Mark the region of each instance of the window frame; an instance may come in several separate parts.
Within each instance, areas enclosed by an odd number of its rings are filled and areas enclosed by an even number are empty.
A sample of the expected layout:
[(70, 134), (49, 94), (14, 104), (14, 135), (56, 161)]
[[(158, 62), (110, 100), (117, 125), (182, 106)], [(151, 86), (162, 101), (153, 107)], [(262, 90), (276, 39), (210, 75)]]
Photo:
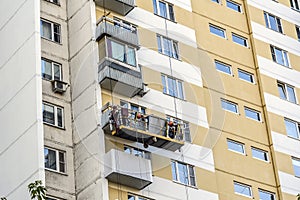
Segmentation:
[[(232, 113), (239, 114), (239, 111), (238, 104), (234, 102), (230, 101), (226, 99), (221, 98), (221, 108), (224, 110)], [(233, 105), (235, 105), (236, 111), (235, 113), (234, 111), (224, 108), (222, 102), (227, 103)]]
[[(242, 13), (243, 12), (242, 9), (242, 5), (234, 1), (228, 0), (226, 0), (226, 7), (230, 9), (236, 11), (234, 12)], [(238, 10), (237, 10), (233, 8), (228, 6), (228, 2), (229, 3), (236, 5), (238, 8)]]
[[(225, 74), (232, 76), (233, 75), (232, 70), (232, 66), (228, 64), (218, 60), (215, 60), (215, 66), (216, 70)], [(230, 73), (225, 72), (227, 71), (223, 71), (217, 67), (217, 64), (223, 66), (224, 67), (228, 67), (228, 68), (230, 72)]]
[[(281, 20), (282, 19), (274, 15), (267, 12), (264, 12), (264, 16), (266, 27), (271, 30), (275, 31), (279, 33), (282, 33), (283, 35), (284, 32)], [(276, 30), (273, 29), (271, 25), (271, 22), (270, 17), (274, 17), (274, 18), (276, 22)]]
[[(252, 158), (266, 162), (270, 162), (269, 158), (269, 154), (268, 151), (263, 150), (255, 147), (251, 146), (251, 150)], [(264, 153), (266, 156), (265, 155), (266, 160), (264, 159), (258, 158), (260, 157), (255, 157), (253, 153), (253, 150), (255, 150), (255, 151)]]
[[(163, 94), (164, 94), (180, 99), (184, 100), (185, 99), (184, 82), (181, 80), (177, 79), (174, 77), (169, 76), (165, 74), (161, 74), (161, 79), (163, 87)], [(169, 82), (168, 79), (171, 79), (173, 83), (174, 79), (176, 83), (176, 92), (177, 96), (170, 94), (169, 93), (169, 84), (168, 86)], [(181, 83), (182, 89), (182, 98), (180, 97), (179, 92), (180, 91), (179, 88), (180, 88), (178, 83)], [(164, 76), (165, 83), (163, 83), (163, 78)], [(165, 91), (166, 89), (166, 93)]]
[[(62, 81), (63, 80), (62, 71), (62, 64), (58, 63), (46, 58), (42, 57), (41, 60), (41, 62), (45, 61), (43, 62), (47, 62), (51, 64), (51, 79), (45, 78), (43, 75), (43, 69), (41, 73), (42, 73), (42, 79), (45, 80), (49, 81), (56, 80), (54, 74), (54, 67), (55, 65), (59, 67), (60, 74), (59, 75), (60, 79), (59, 77), (59, 81)], [(41, 68), (42, 66), (42, 62), (41, 64)]]
[[(195, 170), (195, 166), (189, 164), (174, 160), (171, 160), (172, 179), (174, 182), (185, 185), (190, 187), (197, 188), (197, 182)], [(184, 165), (185, 166), (187, 171), (187, 175), (185, 175), (184, 179), (187, 179), (187, 184), (180, 181), (180, 174), (178, 169), (178, 164)], [(176, 180), (174, 180), (173, 173), (173, 164), (175, 164), (175, 168)], [(191, 182), (191, 178), (193, 178), (195, 183), (195, 185), (192, 185)], [(193, 171), (193, 175), (190, 174), (190, 169), (194, 170)]]
[[(133, 147), (128, 145), (124, 145), (123, 150), (123, 152), (127, 153), (134, 156), (143, 158), (149, 160), (151, 160), (151, 152), (140, 149), (136, 147)], [(134, 153), (135, 151), (140, 153), (137, 153), (139, 154)], [(130, 151), (126, 151), (126, 147), (128, 150)]]
[[(220, 27), (213, 24), (209, 23), (209, 29), (210, 33), (217, 36), (221, 38), (227, 39), (227, 37), (226, 30)], [(224, 37), (217, 34), (211, 31), (211, 28), (217, 29), (218, 31), (222, 31), (224, 36)]]
[[(123, 43), (117, 40), (111, 38), (107, 38), (105, 43), (106, 47), (106, 53), (107, 57), (115, 61), (116, 62), (120, 63), (121, 65), (125, 65), (124, 64), (131, 69), (138, 71), (139, 70), (137, 56), (137, 49), (134, 47), (125, 43)], [(122, 45), (124, 49), (125, 57), (125, 62), (113, 57), (113, 52), (112, 43), (115, 43), (119, 45)], [(128, 59), (127, 56), (129, 51), (127, 50), (130, 48), (134, 50), (134, 59), (135, 65), (128, 63)], [(107, 47), (111, 46), (110, 47), (110, 48)]]
[(240, 193), (236, 191), (235, 190), (235, 186), (234, 189), (234, 193), (239, 195), (251, 198), (253, 198), (253, 194), (252, 187), (253, 186), (245, 184), (240, 182), (234, 181), (234, 186), (237, 185), (241, 186), (247, 188), (245, 187), (249, 188), (250, 192), (250, 196)]
[[(44, 147), (44, 151), (45, 153), (45, 149), (50, 150), (55, 152), (55, 156), (56, 170), (55, 169), (47, 168), (45, 165), (46, 161), (45, 163), (46, 158), (45, 158), (46, 156), (44, 152), (44, 166), (45, 170), (47, 170), (59, 173), (66, 174), (67, 174), (67, 166), (66, 151), (56, 149), (51, 147), (46, 146)], [(59, 159), (59, 153), (62, 153), (64, 155), (64, 159), (63, 164), (64, 164), (64, 168), (63, 170), (65, 171), (62, 171), (60, 166), (61, 162)]]
[(138, 195), (131, 193), (127, 193), (127, 200), (129, 199), (129, 196), (134, 197), (134, 200), (153, 200), (153, 199), (143, 196)]
[[(295, 177), (300, 178), (300, 158), (297, 158), (292, 156), (291, 159), (292, 157), (292, 163)], [(296, 174), (295, 166), (293, 162), (295, 161), (295, 162), (299, 162), (299, 174)]]
[(210, 0), (213, 2), (219, 4), (221, 4), (221, 0)]
[[(232, 41), (237, 44), (244, 47), (249, 48), (249, 44), (248, 39), (242, 36), (232, 32)], [(244, 44), (242, 44), (234, 40), (234, 38), (238, 38), (244, 40)]]
[[(180, 60), (180, 53), (179, 48), (178, 41), (176, 41), (172, 39), (159, 34), (156, 34), (158, 48), (158, 52), (162, 54), (171, 58), (173, 58), (177, 60)], [(164, 43), (164, 39), (171, 43), (171, 49), (169, 49), (169, 46), (166, 50)], [(167, 53), (165, 52), (168, 52), (173, 55), (170, 55)], [(174, 47), (175, 45), (175, 49)], [(177, 58), (176, 56), (177, 54)]]
[[(226, 142), (227, 144), (227, 150), (243, 155), (247, 155), (246, 154), (245, 144), (238, 141), (227, 138)], [(243, 152), (237, 151), (228, 147), (230, 146), (228, 144), (230, 143), (236, 145), (238, 145), (242, 147)]]
[[(174, 9), (174, 5), (168, 2), (161, 0), (152, 0), (153, 6), (153, 13), (156, 15), (173, 22), (176, 22), (175, 14)], [(165, 5), (166, 11), (166, 16), (165, 16), (161, 13), (160, 6), (159, 7), (160, 2), (165, 4), (166, 6)], [(171, 16), (170, 11), (170, 7), (172, 8), (172, 12), (173, 12)]]
[[(244, 108), (245, 116), (246, 118), (251, 119), (255, 121), (262, 122), (262, 119), (261, 112), (254, 109), (250, 108), (246, 106)], [(247, 116), (246, 111), (247, 110), (254, 113), (258, 114), (257, 117), (258, 115), (259, 119), (255, 119), (251, 117)]]
[[(298, 104), (298, 101), (296, 92), (295, 87), (286, 83), (285, 83), (278, 81), (277, 82), (277, 86), (280, 99), (285, 100), (291, 103)], [(296, 102), (291, 101), (290, 97), (290, 93), (288, 89), (289, 88), (291, 88), (293, 90), (293, 94), (295, 101)], [(281, 85), (284, 93), (286, 97), (287, 98), (283, 98), (280, 93), (279, 90), (279, 85)]]
[(293, 10), (300, 11), (300, 1), (298, 0), (290, 0), (291, 7)]
[[(61, 25), (57, 23), (47, 20), (43, 18), (41, 18), (40, 21), (41, 30), (39, 31), (41, 31), (40, 36), (41, 34), (41, 38), (51, 41), (58, 44), (62, 44), (62, 38), (61, 31), (62, 33), (61, 26)], [(45, 37), (42, 33), (44, 32), (42, 31), (43, 27), (42, 24), (44, 23), (46, 23), (50, 24), (51, 28), (51, 38), (49, 38)], [(54, 32), (55, 24), (59, 29), (59, 33), (57, 33), (59, 40), (60, 41), (55, 41), (55, 30)]]
[(300, 42), (300, 26), (295, 25), (296, 33), (298, 41)]
[[(239, 79), (245, 81), (249, 83), (255, 84), (255, 81), (254, 74), (251, 73), (241, 69), (238, 69), (238, 75)], [(246, 75), (249, 75), (251, 77), (252, 81), (249, 81), (243, 78), (241, 78), (240, 73), (242, 73)]]
[[(60, 106), (59, 106), (46, 102), (43, 101), (42, 104), (43, 107), (42, 112), (45, 112), (44, 111), (44, 105), (48, 106), (53, 107), (54, 111), (53, 113), (54, 115), (54, 124), (50, 123), (51, 122), (44, 121), (44, 113), (43, 114), (43, 123), (48, 125), (63, 129), (65, 128), (65, 124), (64, 119), (65, 121), (64, 112), (64, 108)], [(60, 109), (61, 109), (62, 115), (61, 113), (62, 121), (62, 126), (59, 126), (58, 123), (58, 114), (57, 110)]]
[[(290, 66), (289, 55), (288, 57), (288, 52), (284, 50), (279, 48), (272, 45), (270, 45), (272, 60), (276, 63), (280, 65), (284, 66), (288, 68), (292, 68)], [(275, 50), (277, 50), (281, 52), (281, 55), (283, 59), (283, 64), (279, 63), (278, 58), (277, 58)]]
[[(296, 121), (286, 118), (284, 118), (284, 120), (286, 131), (288, 137), (298, 140), (300, 140), (300, 123)], [(286, 125), (286, 121), (287, 121), (294, 124), (296, 127), (296, 132), (298, 136), (299, 137), (294, 137), (288, 133), (288, 130)]]
[[(44, 0), (47, 2), (60, 6), (60, 0)], [(58, 2), (53, 2), (56, 1)]]
[(271, 200), (275, 200), (276, 198), (276, 197), (275, 193), (262, 189), (258, 188), (259, 198), (261, 200), (260, 195), (260, 193), (267, 193), (272, 195), (273, 197), (273, 199)]

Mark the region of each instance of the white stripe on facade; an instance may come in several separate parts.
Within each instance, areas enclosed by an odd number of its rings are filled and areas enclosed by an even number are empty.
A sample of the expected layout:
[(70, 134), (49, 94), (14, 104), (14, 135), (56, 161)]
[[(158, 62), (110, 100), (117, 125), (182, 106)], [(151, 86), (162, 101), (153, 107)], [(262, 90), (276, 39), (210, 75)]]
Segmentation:
[(300, 141), (289, 137), (285, 135), (272, 131), (272, 137), (274, 148), (275, 151), (279, 152), (292, 156), (296, 157), (300, 157)]
[(257, 56), (258, 65), (259, 67), (260, 73), (275, 79), (294, 86), (300, 88), (300, 81), (299, 76), (300, 78), (300, 72), (280, 65), (266, 58), (259, 56)]
[(265, 11), (273, 14), (283, 19), (295, 24), (300, 25), (300, 12), (295, 11), (289, 7), (277, 2), (269, 0), (262, 1), (260, 0), (247, 0), (248, 4), (252, 6)]
[(177, 78), (186, 82), (191, 83), (197, 86), (202, 87), (203, 87), (201, 72), (199, 67), (196, 67), (188, 63), (174, 59), (171, 59), (172, 70), (172, 74), (171, 72), (170, 65), (170, 58), (156, 51), (154, 51), (150, 49), (142, 47), (137, 53), (138, 55), (138, 59), (139, 63), (143, 66), (147, 66), (149, 68), (153, 70), (158, 71), (171, 76), (171, 75)]
[(280, 183), (281, 184), (281, 188), (282, 192), (290, 194), (295, 196), (295, 200), (296, 199), (296, 195), (300, 193), (300, 187), (299, 189), (300, 183), (300, 179), (296, 177), (293, 175), (280, 171), (278, 171)]
[(296, 104), (288, 102), (288, 101), (280, 99), (279, 97), (268, 93), (264, 93), (265, 100), (268, 113), (269, 112), (271, 112), (278, 115), (283, 116), (296, 121), (300, 121), (300, 106)]
[(253, 31), (253, 36), (254, 38), (265, 42), (271, 44), (284, 50), (290, 53), (292, 53), (298, 56), (300, 56), (300, 42), (299, 42), (295, 39), (287, 36), (287, 35), (282, 34), (267, 28), (264, 26), (260, 24), (253, 22), (251, 22), (252, 27)]
[[(183, 43), (192, 47), (197, 48), (197, 44), (195, 30), (182, 25), (165, 19), (152, 13), (137, 7), (126, 16), (125, 19), (139, 26), (149, 30), (156, 33), (166, 36), (172, 39)], [(166, 30), (167, 27), (167, 32)]]

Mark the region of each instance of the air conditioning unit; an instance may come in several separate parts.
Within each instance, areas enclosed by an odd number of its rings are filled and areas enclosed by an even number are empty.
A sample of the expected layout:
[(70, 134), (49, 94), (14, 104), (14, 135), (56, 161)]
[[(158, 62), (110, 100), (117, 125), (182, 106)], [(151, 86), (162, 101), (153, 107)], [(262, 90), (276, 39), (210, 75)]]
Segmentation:
[(66, 92), (68, 85), (68, 84), (62, 81), (57, 80), (53, 80), (52, 83), (52, 88), (53, 92), (62, 94), (62, 93)]

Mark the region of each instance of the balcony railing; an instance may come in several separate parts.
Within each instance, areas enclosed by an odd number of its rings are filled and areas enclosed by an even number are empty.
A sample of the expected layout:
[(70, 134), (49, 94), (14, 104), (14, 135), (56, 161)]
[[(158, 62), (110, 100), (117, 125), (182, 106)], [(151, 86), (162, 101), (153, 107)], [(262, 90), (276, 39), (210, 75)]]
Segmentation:
[(133, 46), (137, 47), (139, 46), (139, 42), (138, 38), (137, 29), (119, 21), (111, 19), (107, 17), (102, 17), (104, 18), (101, 18), (97, 26), (96, 33), (96, 40), (98, 41), (104, 37), (106, 35), (108, 35)]
[(153, 182), (152, 175), (151, 161), (147, 159), (135, 156), (118, 150), (113, 149), (104, 155), (104, 161), (104, 175), (109, 181), (120, 184), (128, 186), (140, 190), (144, 188)]
[(124, 16), (128, 14), (135, 6), (135, 0), (95, 0), (96, 5), (100, 6), (115, 12)]
[(175, 122), (171, 122), (165, 119), (152, 115), (144, 115), (141, 113), (114, 105), (114, 106), (108, 105), (103, 108), (101, 121), (102, 123), (102, 127), (106, 133), (109, 133), (116, 136), (133, 141), (137, 141), (144, 144), (144, 148), (150, 145), (172, 151), (176, 151), (182, 146), (184, 145), (184, 130), (182, 125)]

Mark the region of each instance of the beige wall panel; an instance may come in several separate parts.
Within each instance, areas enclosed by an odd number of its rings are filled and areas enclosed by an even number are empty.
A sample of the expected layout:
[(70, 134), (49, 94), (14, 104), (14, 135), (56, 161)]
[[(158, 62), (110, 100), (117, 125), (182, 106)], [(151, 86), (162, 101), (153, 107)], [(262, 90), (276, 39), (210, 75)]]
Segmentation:
[(194, 29), (193, 13), (181, 8), (182, 7), (175, 6), (174, 9), (175, 17), (175, 21), (178, 23), (188, 27)]
[(152, 0), (136, 0), (136, 4), (138, 7), (153, 13), (153, 5)]
[(290, 62), (290, 65), (293, 70), (297, 70), (299, 73), (300, 69), (300, 64), (299, 66), (300, 60), (300, 56), (296, 56), (296, 55), (289, 52), (288, 53), (289, 58)]
[[(193, 10), (195, 13), (195, 15), (200, 15), (205, 17), (209, 16), (211, 20), (211, 22), (215, 21), (219, 21), (223, 23), (231, 26), (235, 28), (244, 32), (248, 32), (245, 13), (244, 12), (244, 7), (242, 6), (243, 13), (239, 13), (233, 10), (226, 7), (226, 3), (225, 1), (220, 4), (210, 1), (199, 1), (193, 0), (192, 3)], [(196, 23), (196, 19), (195, 21), (195, 27), (204, 28), (200, 24)], [(243, 1), (239, 0), (238, 0), (234, 2), (236, 2), (243, 5)]]
[[(275, 180), (273, 172), (273, 168), (271, 163), (259, 160), (252, 157), (251, 146), (262, 149), (269, 152), (268, 147), (246, 139), (229, 134), (223, 132), (213, 150), (214, 151), (215, 165), (216, 169), (217, 169), (240, 176), (249, 178), (250, 179), (275, 185)], [(228, 138), (245, 144), (245, 149), (246, 155), (228, 150), (227, 139)], [(256, 173), (259, 171), (263, 171), (265, 173)]]
[(268, 44), (262, 41), (255, 39), (254, 38), (255, 46), (255, 50), (257, 55), (260, 56), (261, 56), (270, 60), (272, 60), (270, 48), (270, 44)]
[(153, 50), (157, 52), (158, 50), (156, 35), (156, 33), (149, 30), (145, 29), (141, 27), (138, 28), (139, 40), (139, 44), (143, 47), (145, 47)]
[[(276, 189), (274, 187), (260, 183), (249, 180), (239, 177), (229, 174), (227, 174), (223, 172), (217, 171), (216, 176), (217, 174), (217, 181), (219, 193), (220, 200), (229, 200), (227, 199), (236, 200), (249, 200), (249, 198), (234, 193), (234, 186), (233, 181), (235, 181), (246, 184), (252, 186), (253, 198), (254, 199), (259, 199), (258, 188), (260, 188), (272, 192), (276, 193)], [(274, 199), (278, 199), (277, 195)]]
[[(238, 30), (233, 29), (229, 27), (203, 17), (195, 16), (195, 21), (197, 21), (197, 25), (195, 27), (196, 32), (196, 36), (198, 43), (199, 48), (203, 49), (209, 52), (213, 52), (218, 55), (232, 60), (239, 63), (242, 63), (247, 66), (253, 66), (253, 60), (251, 48), (242, 46), (233, 42), (232, 39), (232, 32), (248, 39), (248, 44), (250, 44), (249, 37), (248, 35)], [(210, 33), (209, 28), (209, 23), (220, 27), (226, 30), (227, 39), (218, 36)]]
[(261, 10), (255, 7), (249, 5), (248, 9), (249, 11), (249, 15), (251, 19), (251, 21), (258, 23), (265, 26), (264, 14), (263, 10)]
[(158, 177), (170, 180), (172, 180), (172, 176), (171, 163), (170, 159), (164, 157), (156, 154), (151, 154), (151, 162), (152, 166), (153, 176), (158, 176)]
[(144, 66), (143, 65), (142, 70), (144, 83), (148, 84), (148, 87), (155, 90), (163, 92), (163, 88), (161, 80), (161, 73), (158, 71), (153, 70)]
[(278, 170), (289, 174), (294, 175), (294, 170), (293, 168), (291, 156), (288, 155), (280, 152), (275, 151), (275, 157), (277, 165)]
[(271, 77), (263, 75), (261, 75), (261, 80), (262, 88), (264, 93), (268, 93), (279, 97), (279, 94), (277, 86), (277, 80)]
[(205, 170), (203, 170), (199, 168), (195, 168), (197, 183), (197, 187), (204, 190), (215, 193), (218, 193), (218, 188), (216, 180), (216, 174), (212, 172), (209, 172)]
[(277, 133), (280, 133), (286, 135), (286, 130), (284, 122), (284, 117), (270, 112), (268, 112), (269, 125), (271, 128), (271, 130)]
[(282, 196), (284, 200), (294, 200), (297, 198), (295, 196), (290, 194), (284, 193), (282, 193)]

